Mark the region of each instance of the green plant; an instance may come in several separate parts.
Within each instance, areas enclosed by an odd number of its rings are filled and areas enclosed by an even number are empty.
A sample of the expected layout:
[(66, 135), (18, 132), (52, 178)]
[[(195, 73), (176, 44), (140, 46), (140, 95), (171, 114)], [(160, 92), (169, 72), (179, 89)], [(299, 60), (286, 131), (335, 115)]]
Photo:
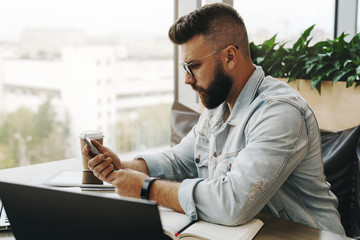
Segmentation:
[(250, 51), (254, 64), (262, 66), (266, 74), (271, 75), (275, 77), (288, 78), (290, 82), (296, 79), (311, 79), (310, 86), (317, 89), (321, 94), (321, 81), (326, 80), (331, 80), (334, 85), (338, 81), (347, 81), (346, 87), (351, 87), (355, 82), (355, 87), (360, 86), (360, 33), (356, 35), (348, 42), (345, 41), (346, 33), (332, 40), (328, 40), (319, 42), (310, 47), (311, 38), (309, 38), (310, 34), (314, 27), (313, 25), (304, 31), (292, 47), (288, 48), (284, 47), (285, 43), (279, 44), (276, 40), (276, 35), (261, 44), (257, 45), (252, 42), (250, 44)]

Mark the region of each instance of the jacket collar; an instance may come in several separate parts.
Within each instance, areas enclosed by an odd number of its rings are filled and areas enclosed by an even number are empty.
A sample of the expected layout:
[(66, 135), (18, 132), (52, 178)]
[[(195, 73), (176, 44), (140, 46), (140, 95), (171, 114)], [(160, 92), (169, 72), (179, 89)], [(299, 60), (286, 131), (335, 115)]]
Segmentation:
[[(244, 87), (240, 93), (235, 103), (233, 110), (225, 123), (225, 125), (229, 124), (234, 125), (238, 122), (238, 118), (240, 118), (242, 114), (247, 108), (255, 98), (259, 87), (261, 84), (265, 76), (264, 72), (260, 66), (253, 65), (255, 66), (255, 70), (246, 83)], [(221, 105), (214, 109), (208, 110), (208, 115), (210, 118), (210, 122), (211, 128), (215, 128), (219, 124), (223, 122), (223, 117), (228, 108), (226, 102), (221, 104)]]

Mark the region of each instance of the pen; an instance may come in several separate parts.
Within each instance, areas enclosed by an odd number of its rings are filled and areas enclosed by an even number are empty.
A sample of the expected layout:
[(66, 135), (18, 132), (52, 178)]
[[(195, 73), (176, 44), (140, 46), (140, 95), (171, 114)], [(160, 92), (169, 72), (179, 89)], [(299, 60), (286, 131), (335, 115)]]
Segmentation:
[(175, 233), (175, 237), (178, 237), (178, 235), (193, 224), (198, 220), (192, 220), (191, 222), (181, 229)]

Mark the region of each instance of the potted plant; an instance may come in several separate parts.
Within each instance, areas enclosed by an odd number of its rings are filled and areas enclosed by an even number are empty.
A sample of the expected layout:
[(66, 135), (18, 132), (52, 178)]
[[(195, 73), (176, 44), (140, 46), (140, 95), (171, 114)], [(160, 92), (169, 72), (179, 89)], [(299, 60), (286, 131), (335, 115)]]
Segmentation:
[[(348, 43), (345, 39), (346, 33), (332, 40), (322, 41), (310, 46), (310, 34), (314, 27), (314, 25), (304, 31), (292, 47), (286, 48), (284, 43), (281, 44), (276, 41), (276, 35), (269, 39), (258, 45), (251, 42), (250, 47), (251, 54), (254, 64), (261, 66), (267, 75), (271, 75), (289, 83), (289, 85), (298, 90), (302, 96), (306, 99), (314, 111), (318, 119), (321, 128), (325, 129), (341, 130), (360, 124), (360, 109), (356, 103), (360, 101), (360, 82), (360, 34), (355, 35)], [(318, 91), (313, 91), (314, 87)]]

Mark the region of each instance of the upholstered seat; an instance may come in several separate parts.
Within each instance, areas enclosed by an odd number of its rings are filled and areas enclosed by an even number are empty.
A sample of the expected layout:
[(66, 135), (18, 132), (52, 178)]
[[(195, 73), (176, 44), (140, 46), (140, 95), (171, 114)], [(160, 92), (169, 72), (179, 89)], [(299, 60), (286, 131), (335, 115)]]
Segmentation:
[(348, 236), (358, 239), (360, 239), (360, 124), (359, 126), (349, 129), (333, 133), (334, 132), (322, 132), (322, 152), (325, 172), (327, 180), (332, 185), (331, 189), (338, 198), (339, 200), (339, 204), (338, 209), (340, 213), (342, 223)]

